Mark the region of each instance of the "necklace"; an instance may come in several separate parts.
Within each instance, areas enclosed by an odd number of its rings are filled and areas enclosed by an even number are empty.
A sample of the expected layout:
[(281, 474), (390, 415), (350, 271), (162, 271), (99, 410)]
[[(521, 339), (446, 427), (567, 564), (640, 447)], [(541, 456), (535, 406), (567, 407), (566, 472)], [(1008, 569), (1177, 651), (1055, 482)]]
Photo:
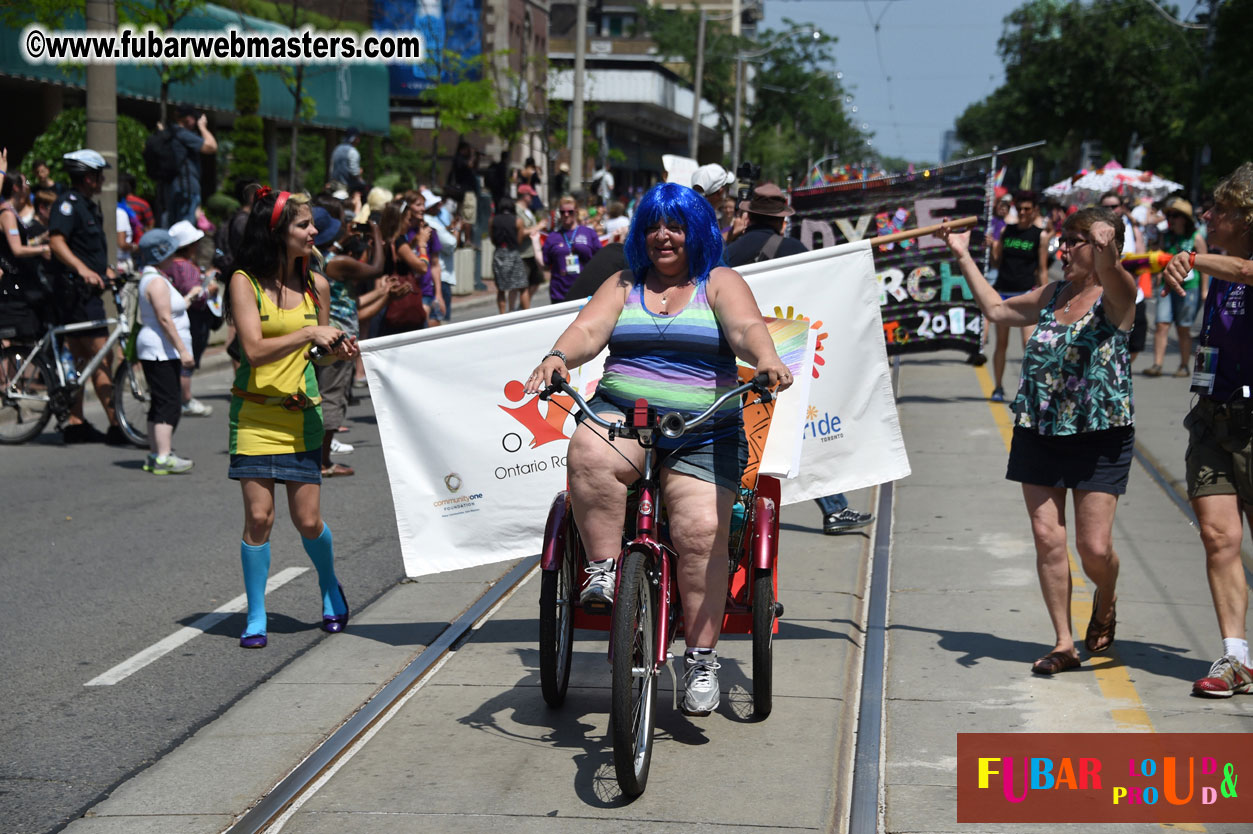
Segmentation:
[(1083, 290), (1077, 290), (1068, 300), (1064, 306), (1063, 311), (1065, 313), (1069, 313), (1071, 305), (1078, 297)]
[(690, 278), (678, 284), (666, 288), (661, 295), (660, 300), (661, 309), (660, 312), (663, 315), (667, 315), (667, 306), (668, 294), (673, 290), (687, 287), (691, 282)]

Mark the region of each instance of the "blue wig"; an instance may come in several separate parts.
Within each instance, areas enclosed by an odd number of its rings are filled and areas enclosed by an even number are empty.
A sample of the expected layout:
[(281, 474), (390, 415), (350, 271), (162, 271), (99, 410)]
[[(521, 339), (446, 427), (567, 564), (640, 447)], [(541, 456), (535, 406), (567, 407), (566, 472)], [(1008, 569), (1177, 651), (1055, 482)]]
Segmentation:
[(706, 279), (712, 269), (719, 264), (722, 256), (723, 242), (714, 209), (704, 197), (690, 188), (673, 183), (660, 183), (648, 191), (636, 207), (625, 245), (625, 256), (637, 282), (643, 281), (648, 269), (652, 265), (647, 253), (646, 238), (648, 229), (663, 220), (679, 224), (685, 229), (689, 275), (697, 281)]

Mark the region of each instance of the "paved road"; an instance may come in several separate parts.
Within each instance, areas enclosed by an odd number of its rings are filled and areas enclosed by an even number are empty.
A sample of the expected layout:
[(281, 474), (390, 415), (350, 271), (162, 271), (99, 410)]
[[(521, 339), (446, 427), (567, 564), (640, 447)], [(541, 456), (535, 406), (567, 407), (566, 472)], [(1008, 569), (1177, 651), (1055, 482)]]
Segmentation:
[[(144, 451), (103, 446), (65, 447), (51, 429), (29, 445), (0, 448), (0, 478), (5, 510), (0, 565), (5, 640), (0, 645), (0, 703), (0, 829), (7, 834), (37, 834), (58, 828), (77, 816), (121, 780), (156, 761), (193, 732), (322, 639), (317, 581), (280, 497), (273, 540), (272, 577), (289, 568), (304, 571), (269, 596), (269, 649), (242, 653), (236, 645), (245, 617), (236, 613), (113, 686), (84, 686), (88, 681), (197, 621), (242, 593), (238, 551), (242, 514), (237, 484), (225, 478), (230, 373), (220, 361), (196, 377), (196, 396), (215, 408), (212, 417), (183, 419), (175, 437), (178, 451), (197, 463), (186, 476), (154, 477), (141, 472)], [(357, 476), (325, 482), (322, 510), (335, 535), (339, 574), (351, 604), (359, 610), (403, 578), (393, 508), (374, 419), (368, 397), (349, 410), (350, 432), (340, 436), (357, 448), (342, 460), (356, 468)], [(459, 306), (461, 320), (494, 313), (494, 299)], [(103, 427), (103, 411), (89, 398), (88, 416)]]

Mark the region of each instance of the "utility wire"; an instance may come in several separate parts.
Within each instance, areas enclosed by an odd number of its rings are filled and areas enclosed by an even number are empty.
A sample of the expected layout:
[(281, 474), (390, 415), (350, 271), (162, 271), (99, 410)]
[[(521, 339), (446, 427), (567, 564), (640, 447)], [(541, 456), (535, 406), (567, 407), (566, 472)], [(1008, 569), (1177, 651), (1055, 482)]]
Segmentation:
[(873, 17), (868, 0), (864, 0), (864, 7), (873, 27), (875, 47), (879, 65), (886, 82), (888, 106), (891, 121), (898, 144), (899, 152), (904, 153), (904, 144), (896, 117), (892, 82), (892, 78), (888, 73), (884, 64), (880, 38), (880, 24), (887, 11), (891, 6), (886, 3), (877, 20)]

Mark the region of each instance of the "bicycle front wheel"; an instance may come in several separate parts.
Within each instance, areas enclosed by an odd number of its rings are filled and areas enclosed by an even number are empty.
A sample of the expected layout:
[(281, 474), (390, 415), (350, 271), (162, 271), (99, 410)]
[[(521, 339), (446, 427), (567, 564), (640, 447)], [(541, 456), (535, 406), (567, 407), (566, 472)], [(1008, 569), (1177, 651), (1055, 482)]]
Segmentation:
[(653, 747), (657, 682), (655, 648), (657, 605), (657, 592), (647, 573), (644, 554), (630, 551), (621, 561), (619, 589), (612, 616), (612, 681), (610, 727), (617, 782), (626, 796), (637, 796), (645, 790)]
[(149, 401), (149, 394), (142, 366), (139, 362), (128, 362), (123, 359), (119, 363), (113, 377), (114, 405), (118, 424), (126, 437), (135, 445), (144, 448), (148, 447), (147, 420)]
[(54, 387), (53, 376), (42, 356), (30, 356), (28, 347), (12, 345), (0, 349), (0, 444), (10, 445), (28, 442), (42, 432), (52, 416), (50, 395)]

